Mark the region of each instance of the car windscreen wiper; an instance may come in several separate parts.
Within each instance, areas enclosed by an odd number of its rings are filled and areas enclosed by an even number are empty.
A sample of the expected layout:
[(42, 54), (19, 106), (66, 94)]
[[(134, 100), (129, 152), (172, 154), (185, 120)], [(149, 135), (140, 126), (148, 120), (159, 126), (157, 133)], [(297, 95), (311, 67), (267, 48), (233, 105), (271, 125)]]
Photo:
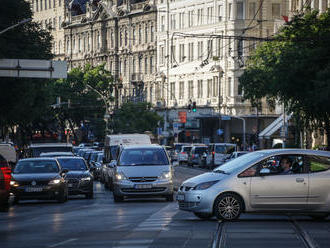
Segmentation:
[(213, 172), (218, 173), (229, 175), (231, 173), (228, 173), (222, 170), (213, 170)]

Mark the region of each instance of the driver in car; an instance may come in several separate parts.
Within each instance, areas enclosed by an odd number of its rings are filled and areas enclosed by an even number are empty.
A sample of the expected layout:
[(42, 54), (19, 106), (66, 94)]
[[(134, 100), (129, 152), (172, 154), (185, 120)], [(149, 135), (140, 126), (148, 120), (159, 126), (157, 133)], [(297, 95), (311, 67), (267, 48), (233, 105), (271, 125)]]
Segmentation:
[(291, 160), (287, 157), (283, 157), (281, 160), (280, 165), (281, 169), (281, 173), (279, 174), (291, 174), (293, 173), (291, 169), (291, 164), (292, 166)]

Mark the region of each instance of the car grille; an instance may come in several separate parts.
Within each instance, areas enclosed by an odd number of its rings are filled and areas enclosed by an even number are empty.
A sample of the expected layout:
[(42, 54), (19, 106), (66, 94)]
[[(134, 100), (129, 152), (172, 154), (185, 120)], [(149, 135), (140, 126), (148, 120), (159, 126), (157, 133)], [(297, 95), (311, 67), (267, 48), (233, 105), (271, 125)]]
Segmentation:
[(157, 180), (157, 177), (129, 177), (129, 180), (133, 182), (152, 182)]
[(177, 202), (179, 203), (179, 208), (191, 208), (199, 206), (200, 203), (198, 202), (188, 202), (181, 201)]
[(36, 181), (38, 180), (33, 180), (29, 181), (19, 181), (19, 185), (22, 186), (30, 186), (32, 185), (32, 181), (35, 181), (36, 182), (36, 186), (40, 185), (38, 186), (48, 185), (48, 184), (50, 180)]
[(167, 189), (165, 188), (167, 187), (154, 187), (156, 188), (146, 189), (141, 189), (127, 188), (121, 189), (122, 192), (131, 193), (138, 193), (149, 192), (147, 193), (152, 192), (150, 193), (155, 192), (161, 192)]
[(67, 180), (68, 184), (72, 184), (73, 189), (74, 187), (78, 187), (79, 183), (79, 179), (75, 178), (70, 178), (68, 179)]

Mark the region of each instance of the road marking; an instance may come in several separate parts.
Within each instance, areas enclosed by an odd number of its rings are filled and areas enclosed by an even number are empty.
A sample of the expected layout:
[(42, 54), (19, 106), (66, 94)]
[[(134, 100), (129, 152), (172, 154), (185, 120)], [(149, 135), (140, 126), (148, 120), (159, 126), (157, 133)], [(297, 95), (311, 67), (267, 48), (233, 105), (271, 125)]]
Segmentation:
[(73, 238), (75, 239), (69, 239), (62, 242), (47, 246), (51, 248), (59, 246), (65, 244), (78, 240), (79, 239)]

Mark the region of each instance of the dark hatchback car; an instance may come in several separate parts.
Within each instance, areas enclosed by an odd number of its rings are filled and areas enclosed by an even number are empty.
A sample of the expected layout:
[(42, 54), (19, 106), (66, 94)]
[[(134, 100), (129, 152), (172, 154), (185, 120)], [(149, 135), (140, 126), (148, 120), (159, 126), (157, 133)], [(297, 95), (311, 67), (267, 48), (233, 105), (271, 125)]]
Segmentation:
[(93, 198), (93, 177), (90, 170), (94, 169), (88, 169), (86, 161), (80, 157), (58, 157), (57, 159), (60, 164), (62, 168), (68, 170), (66, 174), (66, 178), (68, 185), (69, 195), (79, 195), (83, 194), (89, 199)]
[(65, 175), (67, 170), (61, 168), (61, 167), (55, 158), (30, 158), (26, 159), (19, 160), (12, 174), (12, 178), (10, 182), (11, 188), (11, 192), (14, 194), (16, 203), (21, 200), (29, 200), (33, 199), (44, 200), (56, 200), (61, 203), (67, 201), (68, 197), (68, 190), (67, 183), (65, 179)]
[(11, 170), (8, 163), (4, 158), (4, 157), (0, 155), (0, 210), (7, 210), (9, 205), (8, 202), (9, 200), (10, 188)]

